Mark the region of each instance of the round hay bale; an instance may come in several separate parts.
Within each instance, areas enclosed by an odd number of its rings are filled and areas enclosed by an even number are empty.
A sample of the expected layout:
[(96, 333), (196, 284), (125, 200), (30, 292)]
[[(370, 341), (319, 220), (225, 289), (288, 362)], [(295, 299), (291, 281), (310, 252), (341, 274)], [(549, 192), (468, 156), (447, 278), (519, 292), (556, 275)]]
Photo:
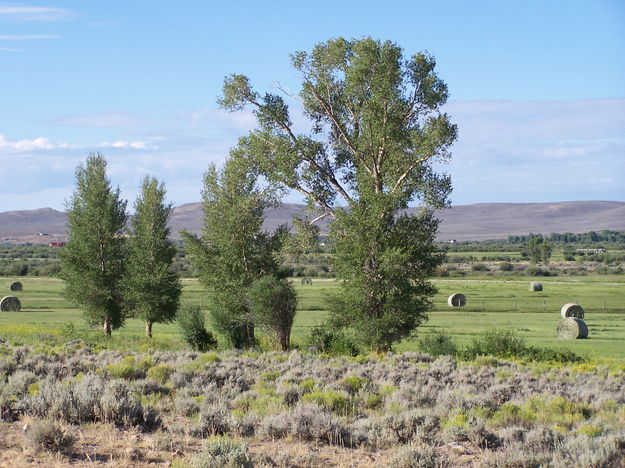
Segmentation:
[(561, 314), (562, 318), (575, 317), (575, 318), (584, 319), (584, 313), (583, 308), (579, 305), (575, 303), (568, 303), (563, 305), (561, 309)]
[(531, 282), (530, 284), (529, 291), (532, 292), (536, 292), (541, 291), (543, 290), (543, 286), (542, 283), (536, 282)]
[(12, 296), (5, 296), (0, 302), (0, 311), (13, 312), (19, 312), (21, 309), (21, 303), (18, 297)]
[(557, 337), (564, 339), (582, 339), (588, 337), (588, 330), (587, 326), (584, 321), (578, 318), (574, 317), (568, 317), (562, 320), (561, 320), (557, 327)]
[(448, 305), (452, 307), (461, 307), (466, 305), (466, 298), (463, 294), (457, 293), (453, 294), (448, 297)]
[(302, 278), (301, 283), (303, 285), (312, 285), (312, 279), (307, 277), (303, 277), (305, 278)]
[(13, 292), (23, 291), (23, 286), (21, 282), (19, 281), (15, 281), (10, 284), (10, 290)]

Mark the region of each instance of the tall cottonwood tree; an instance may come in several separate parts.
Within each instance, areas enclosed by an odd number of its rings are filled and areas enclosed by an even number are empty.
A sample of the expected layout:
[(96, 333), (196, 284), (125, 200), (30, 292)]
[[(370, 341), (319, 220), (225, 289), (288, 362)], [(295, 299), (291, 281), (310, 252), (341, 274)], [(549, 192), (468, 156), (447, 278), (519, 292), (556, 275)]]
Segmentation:
[[(451, 158), (449, 150), (457, 135), (457, 128), (441, 110), (448, 97), (447, 85), (435, 73), (435, 59), (426, 53), (418, 53), (406, 58), (398, 44), (370, 39), (350, 40), (339, 38), (316, 45), (311, 53), (297, 52), (292, 55), (292, 64), (302, 78), (300, 95), (255, 92), (246, 76), (234, 74), (226, 77), (220, 104), (231, 111), (252, 108), (259, 126), (239, 141), (238, 152), (269, 181), (298, 191), (325, 216), (333, 216), (331, 235), (336, 247), (335, 266), (344, 290), (332, 300), (331, 319), (336, 326), (352, 328), (363, 344), (381, 351), (390, 349), (392, 343), (409, 335), (426, 317), (435, 288), (426, 280), (432, 269), (442, 261), (433, 244), (437, 223), (430, 209), (412, 216), (403, 212), (410, 202), (418, 201), (427, 208), (445, 208), (451, 188), (450, 177), (435, 172), (434, 163)], [(298, 99), (311, 126), (310, 132), (299, 132), (294, 128), (284, 94)], [(337, 208), (339, 199), (348, 209)]]
[(170, 269), (177, 250), (169, 238), (170, 232), (168, 221), (172, 211), (172, 205), (165, 202), (166, 191), (164, 185), (155, 178), (147, 176), (142, 181), (141, 192), (135, 203), (135, 214), (131, 222), (131, 229), (128, 241), (128, 266), (125, 283), (126, 289), (126, 298), (135, 315), (145, 321), (147, 337), (152, 337), (152, 323), (172, 322), (176, 317), (181, 293), (181, 285), (178, 275)]
[(64, 247), (61, 254), (61, 273), (65, 283), (65, 296), (68, 300), (81, 308), (88, 323), (92, 325), (101, 324), (105, 333), (110, 336), (112, 330), (123, 325), (125, 317), (125, 307), (122, 280), (124, 276), (127, 256), (123, 232), (127, 220), (126, 209), (127, 202), (121, 199), (119, 188), (113, 189), (106, 174), (106, 161), (100, 153), (89, 155), (85, 163), (78, 166), (76, 170), (76, 187), (67, 205), (69, 241)]
[(205, 174), (202, 205), (204, 217), (204, 224), (201, 239), (189, 233), (182, 233), (190, 258), (199, 272), (199, 278), (210, 294), (210, 316), (214, 328), (237, 348), (249, 347), (255, 343), (253, 321), (250, 317), (249, 304), (246, 297), (247, 291), (256, 280), (264, 275), (277, 273), (278, 267), (276, 255), (284, 234), (282, 229), (271, 235), (262, 231), (263, 211), (275, 203), (275, 195), (269, 190), (261, 190), (258, 186), (258, 177), (254, 170), (248, 167), (234, 151), (221, 170), (212, 164)]

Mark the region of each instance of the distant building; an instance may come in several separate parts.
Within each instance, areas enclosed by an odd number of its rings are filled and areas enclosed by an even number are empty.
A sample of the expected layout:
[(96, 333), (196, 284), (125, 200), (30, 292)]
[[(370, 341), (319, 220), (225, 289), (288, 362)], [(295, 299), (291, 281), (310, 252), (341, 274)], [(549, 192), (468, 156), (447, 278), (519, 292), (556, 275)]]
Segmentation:
[(594, 249), (576, 249), (576, 252), (583, 253), (590, 253), (594, 254), (599, 253), (605, 253), (607, 249), (603, 248), (596, 248)]
[(49, 245), (51, 247), (63, 247), (65, 244), (65, 242), (50, 242)]
[(50, 234), (41, 232), (36, 234), (38, 236), (50, 236), (48, 235)]
[(457, 240), (455, 239), (450, 239), (448, 242), (448, 243), (453, 244), (457, 242)]

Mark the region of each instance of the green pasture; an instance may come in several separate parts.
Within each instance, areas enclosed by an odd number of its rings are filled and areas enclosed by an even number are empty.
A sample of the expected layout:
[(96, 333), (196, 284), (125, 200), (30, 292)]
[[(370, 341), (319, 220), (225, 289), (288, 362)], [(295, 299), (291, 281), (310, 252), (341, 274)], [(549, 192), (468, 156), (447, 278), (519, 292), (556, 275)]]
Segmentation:
[[(397, 350), (416, 350), (419, 336), (441, 330), (448, 332), (459, 345), (468, 343), (488, 328), (512, 328), (526, 340), (527, 344), (571, 349), (582, 355), (603, 360), (617, 361), (625, 359), (625, 278), (621, 276), (589, 276), (585, 277), (557, 277), (540, 279), (545, 289), (541, 292), (528, 292), (530, 280), (526, 278), (477, 277), (453, 279), (433, 279), (439, 290), (434, 300), (434, 310), (425, 324), (418, 330), (418, 337), (397, 344)], [(0, 312), (0, 338), (27, 344), (60, 344), (78, 337), (106, 347), (139, 350), (184, 348), (176, 324), (154, 324), (154, 339), (143, 338), (144, 326), (140, 320), (130, 318), (123, 328), (114, 332), (110, 340), (98, 330), (87, 329), (83, 321), (80, 311), (62, 298), (63, 281), (54, 278), (27, 277), (19, 280), (24, 284), (24, 291), (15, 294), (9, 291), (10, 278), (0, 278), (0, 296), (16, 294), (22, 301), (22, 311), (18, 313)], [(332, 279), (314, 279), (312, 285), (303, 285), (296, 279), (294, 283), (299, 293), (299, 305), (293, 332), (295, 341), (304, 338), (313, 326), (322, 321), (326, 314), (324, 298), (338, 289), (338, 283)], [(560, 318), (559, 308), (567, 302), (577, 302), (585, 309), (590, 339), (569, 341), (556, 339), (555, 331)], [(184, 280), (183, 302), (206, 306), (208, 298), (197, 280)], [(468, 304), (462, 308), (449, 308), (446, 297), (455, 292), (464, 293)]]

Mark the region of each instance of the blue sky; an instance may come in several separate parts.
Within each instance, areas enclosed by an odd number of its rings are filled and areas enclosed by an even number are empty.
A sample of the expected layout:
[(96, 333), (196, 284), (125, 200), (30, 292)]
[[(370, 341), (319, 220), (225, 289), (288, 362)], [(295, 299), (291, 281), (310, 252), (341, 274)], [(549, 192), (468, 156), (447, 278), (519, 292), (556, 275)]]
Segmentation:
[(0, 2), (0, 172), (5, 183), (0, 185), (0, 211), (50, 207), (61, 210), (72, 191), (75, 166), (91, 152), (100, 151), (108, 158), (110, 178), (132, 205), (141, 178), (148, 172), (166, 183), (170, 200), (176, 205), (200, 200), (202, 174), (210, 162), (222, 162), (238, 137), (254, 126), (249, 113), (229, 114), (218, 109), (215, 102), (226, 74), (246, 73), (259, 90), (272, 90), (277, 83), (297, 90), (297, 77), (289, 63), (289, 54), (334, 37), (371, 37), (397, 42), (409, 54), (425, 49), (436, 57), (439, 74), (448, 84), (451, 98), (445, 109), (459, 126), (460, 137), (453, 150), (454, 160), (442, 169), (453, 175), (452, 203), (569, 201), (576, 200), (625, 200), (625, 3), (621, 0), (556, 1), (407, 1), (225, 2), (145, 0)]

